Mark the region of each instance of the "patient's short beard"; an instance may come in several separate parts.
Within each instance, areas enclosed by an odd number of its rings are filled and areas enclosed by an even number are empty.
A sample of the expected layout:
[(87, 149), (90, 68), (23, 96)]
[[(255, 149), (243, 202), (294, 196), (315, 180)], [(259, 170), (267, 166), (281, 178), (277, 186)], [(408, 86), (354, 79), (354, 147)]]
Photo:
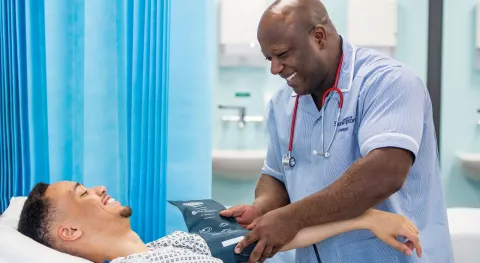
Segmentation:
[(125, 218), (129, 218), (132, 214), (132, 209), (128, 206), (124, 206), (120, 212), (120, 216), (121, 216)]

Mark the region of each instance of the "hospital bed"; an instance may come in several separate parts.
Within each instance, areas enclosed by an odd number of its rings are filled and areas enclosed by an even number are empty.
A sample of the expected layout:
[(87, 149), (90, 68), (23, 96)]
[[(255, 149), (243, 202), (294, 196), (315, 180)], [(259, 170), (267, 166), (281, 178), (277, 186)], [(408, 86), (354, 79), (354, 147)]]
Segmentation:
[[(16, 197), (12, 198), (8, 207), (0, 218), (0, 263), (66, 263), (93, 263), (87, 260), (56, 251), (40, 244), (21, 234), (16, 229), (21, 211), (26, 198), (27, 197)], [(292, 250), (287, 252), (279, 253), (273, 258), (266, 261), (268, 263), (283, 263), (294, 262), (295, 253)]]
[[(73, 263), (92, 263), (86, 260), (59, 252), (46, 247), (24, 236), (17, 231), (16, 228), (21, 210), (26, 197), (17, 197), (12, 199), (9, 206), (0, 218), (0, 263), (22, 263), (26, 262), (33, 263), (62, 263), (66, 262)], [(460, 263), (478, 263), (480, 256), (480, 208), (450, 208), (448, 211), (449, 224), (455, 256), (455, 262)], [(266, 262), (271, 263), (281, 263), (294, 262), (294, 252), (281, 253)]]

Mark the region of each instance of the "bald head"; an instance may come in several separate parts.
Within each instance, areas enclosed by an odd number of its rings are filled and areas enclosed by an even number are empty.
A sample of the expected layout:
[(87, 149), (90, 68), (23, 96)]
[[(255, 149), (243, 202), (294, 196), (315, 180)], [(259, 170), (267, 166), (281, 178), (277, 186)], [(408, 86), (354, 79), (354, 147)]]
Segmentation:
[(317, 0), (277, 0), (269, 6), (263, 14), (262, 19), (268, 19), (275, 18), (290, 24), (310, 28), (316, 25), (333, 26), (329, 18), (327, 10), (321, 1)]
[(277, 0), (266, 9), (260, 20), (257, 33), (257, 37), (265, 57), (271, 61), (271, 73), (279, 75), (287, 80), (288, 85), (292, 87), (297, 94), (313, 94), (320, 93), (329, 85), (331, 72), (335, 73), (335, 69), (338, 62), (338, 56), (340, 49), (340, 39), (324, 5), (318, 0)]

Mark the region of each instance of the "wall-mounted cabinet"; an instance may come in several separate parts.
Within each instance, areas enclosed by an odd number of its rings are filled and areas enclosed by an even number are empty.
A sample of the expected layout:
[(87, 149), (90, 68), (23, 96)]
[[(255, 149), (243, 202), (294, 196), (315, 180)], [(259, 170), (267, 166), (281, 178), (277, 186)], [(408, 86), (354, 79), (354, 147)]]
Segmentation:
[(265, 60), (261, 52), (257, 39), (257, 29), (261, 16), (269, 4), (268, 0), (220, 0), (220, 19), (219, 23), (220, 29), (220, 51), (219, 62), (221, 66), (243, 66), (264, 67), (268, 65)]
[(348, 38), (351, 42), (354, 45), (362, 47), (370, 47), (389, 54), (393, 57), (397, 41), (397, 0), (348, 0), (347, 17), (347, 30)]

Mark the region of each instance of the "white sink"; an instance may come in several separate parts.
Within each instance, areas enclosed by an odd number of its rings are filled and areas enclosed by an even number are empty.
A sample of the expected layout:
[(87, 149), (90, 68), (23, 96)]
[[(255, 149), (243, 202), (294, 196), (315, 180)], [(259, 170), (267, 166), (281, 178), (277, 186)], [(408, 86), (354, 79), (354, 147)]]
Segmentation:
[(475, 180), (480, 180), (480, 153), (462, 153), (457, 155), (457, 156), (460, 161), (462, 167), (468, 177)]
[(266, 154), (266, 150), (227, 150), (213, 149), (212, 154), (212, 169), (214, 174), (232, 179), (241, 180), (250, 180), (259, 178), (264, 162)]

